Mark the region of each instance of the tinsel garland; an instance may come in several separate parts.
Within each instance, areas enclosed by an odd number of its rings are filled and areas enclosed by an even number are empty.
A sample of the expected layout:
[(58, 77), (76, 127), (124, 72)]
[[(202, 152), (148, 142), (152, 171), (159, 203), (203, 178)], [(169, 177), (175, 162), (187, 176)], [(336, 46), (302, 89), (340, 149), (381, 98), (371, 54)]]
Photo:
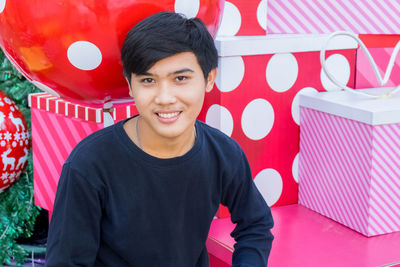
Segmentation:
[[(33, 175), (32, 154), (30, 150), (27, 162), (27, 166), (24, 172), (16, 183), (2, 193), (0, 193), (0, 264), (13, 260), (20, 264), (26, 260), (27, 253), (21, 246), (16, 243), (16, 239), (20, 237), (31, 237), (36, 218), (39, 212), (39, 208), (33, 204)], [(11, 64), (0, 49), (0, 90), (7, 94), (18, 106), (20, 110), (24, 115), (28, 125), (29, 131), (31, 131), (30, 110), (27, 103), (28, 94), (40, 91), (22, 76)]]

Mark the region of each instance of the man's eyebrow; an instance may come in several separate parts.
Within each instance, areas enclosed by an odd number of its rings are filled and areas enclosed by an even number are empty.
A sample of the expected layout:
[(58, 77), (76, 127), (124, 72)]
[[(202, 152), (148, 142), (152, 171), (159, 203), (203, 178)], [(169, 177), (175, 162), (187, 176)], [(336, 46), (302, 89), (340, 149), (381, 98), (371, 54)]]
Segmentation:
[(178, 70), (167, 75), (170, 76), (183, 73), (189, 72), (194, 73), (194, 71), (192, 69), (188, 68), (185, 68)]

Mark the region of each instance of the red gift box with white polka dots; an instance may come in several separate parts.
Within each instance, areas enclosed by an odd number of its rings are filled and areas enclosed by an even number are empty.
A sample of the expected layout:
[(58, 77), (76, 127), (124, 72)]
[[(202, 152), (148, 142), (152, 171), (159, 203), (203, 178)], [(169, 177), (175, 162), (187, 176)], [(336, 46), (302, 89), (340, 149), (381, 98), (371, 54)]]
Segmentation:
[(224, 10), (220, 27), (218, 32), (218, 36), (238, 36), (261, 35), (266, 35), (267, 13), (267, 0), (225, 0)]
[[(212, 91), (206, 95), (204, 106), (199, 118), (211, 125), (221, 130), (240, 144), (248, 158), (254, 180), (269, 206), (279, 206), (297, 203), (298, 187), (297, 175), (298, 169), (299, 137), (299, 107), (298, 102), (299, 94), (316, 91), (335, 90), (339, 89), (329, 81), (321, 68), (319, 51), (326, 40), (326, 36), (318, 35), (310, 35), (305, 37), (288, 36), (274, 37), (263, 36), (255, 37), (234, 37), (217, 39), (216, 43), (219, 50), (219, 66), (216, 84)], [(327, 67), (337, 79), (350, 86), (354, 86), (355, 72), (356, 43), (351, 40), (334, 40), (328, 48), (327, 57)], [(225, 209), (220, 209), (218, 216), (223, 217), (229, 215)]]

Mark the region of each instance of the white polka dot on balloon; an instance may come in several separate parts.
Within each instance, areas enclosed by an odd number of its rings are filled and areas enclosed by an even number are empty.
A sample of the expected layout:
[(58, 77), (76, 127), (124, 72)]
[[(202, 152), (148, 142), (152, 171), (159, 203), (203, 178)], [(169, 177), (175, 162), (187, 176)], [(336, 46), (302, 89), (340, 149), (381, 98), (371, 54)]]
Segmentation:
[(84, 41), (77, 41), (69, 46), (67, 53), (67, 56), (71, 64), (77, 68), (83, 70), (92, 70), (97, 68), (101, 63), (102, 59), (102, 55), (100, 50), (97, 46), (90, 42)]
[(243, 60), (241, 56), (234, 56), (232, 57), (223, 57), (219, 58), (219, 65), (216, 83), (217, 88), (222, 92), (229, 92), (237, 88), (241, 83), (244, 76), (245, 70), (245, 65)]
[(233, 118), (229, 110), (224, 107), (217, 104), (213, 104), (208, 110), (206, 116), (206, 123), (211, 126), (220, 130), (224, 133), (229, 136), (231, 136), (233, 129)]
[(281, 176), (277, 170), (271, 169), (264, 169), (258, 173), (254, 179), (255, 184), (269, 206), (274, 205), (279, 199), (282, 193), (283, 187), (283, 182)]
[(243, 112), (241, 120), (242, 129), (247, 137), (253, 140), (259, 140), (265, 137), (269, 133), (273, 126), (274, 122), (274, 111), (272, 106), (267, 100), (259, 98), (252, 101), (246, 106)]
[(267, 0), (262, 0), (259, 4), (257, 10), (257, 20), (260, 26), (265, 30), (267, 25)]
[(48, 86), (44, 84), (37, 81), (32, 81), (32, 85), (33, 84), (40, 89), (48, 93), (57, 97), (61, 97), (60, 96), (58, 93)]
[(200, 5), (200, 1), (198, 0), (175, 0), (174, 8), (176, 13), (180, 13), (183, 14), (188, 18), (192, 18), (197, 16), (199, 9)]
[(227, 1), (225, 1), (223, 14), (222, 16), (222, 20), (218, 31), (217, 36), (234, 36), (239, 30), (241, 26), (241, 15), (239, 9), (233, 4)]
[(292, 174), (294, 179), (298, 184), (298, 175), (299, 159), (299, 154), (298, 152), (294, 159), (292, 165)]
[(318, 92), (315, 88), (310, 87), (306, 87), (302, 89), (301, 89), (295, 96), (292, 102), (291, 109), (291, 111), (292, 117), (295, 122), (295, 123), (299, 125), (300, 121), (300, 112), (299, 99), (300, 94), (314, 94)]
[(0, 0), (0, 13), (2, 13), (4, 11), (6, 3), (6, 0)]
[(269, 61), (266, 70), (266, 79), (269, 85), (274, 91), (279, 92), (283, 92), (289, 90), (293, 86), (297, 79), (299, 67), (296, 59), (290, 52), (285, 54), (274, 54)]
[(13, 141), (12, 144), (13, 147), (16, 147), (17, 146), (17, 142), (15, 141)]
[[(333, 54), (326, 59), (326, 66), (331, 75), (336, 79), (342, 84), (347, 85), (350, 78), (350, 65), (346, 57), (340, 54)], [(343, 89), (333, 83), (327, 76), (321, 67), (321, 80), (323, 87), (328, 91), (339, 90)]]

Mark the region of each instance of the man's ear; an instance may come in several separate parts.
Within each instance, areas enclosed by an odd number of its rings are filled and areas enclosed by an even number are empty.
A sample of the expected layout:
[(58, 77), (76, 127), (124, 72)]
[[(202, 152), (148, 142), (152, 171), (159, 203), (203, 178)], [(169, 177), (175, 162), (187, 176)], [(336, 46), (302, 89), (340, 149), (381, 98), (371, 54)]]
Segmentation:
[(127, 80), (129, 91), (129, 95), (133, 98), (132, 90), (130, 81), (129, 81), (127, 77), (125, 77), (126, 82)]
[(211, 70), (208, 75), (207, 80), (206, 88), (206, 92), (210, 92), (213, 88), (217, 74), (217, 68), (215, 68)]

